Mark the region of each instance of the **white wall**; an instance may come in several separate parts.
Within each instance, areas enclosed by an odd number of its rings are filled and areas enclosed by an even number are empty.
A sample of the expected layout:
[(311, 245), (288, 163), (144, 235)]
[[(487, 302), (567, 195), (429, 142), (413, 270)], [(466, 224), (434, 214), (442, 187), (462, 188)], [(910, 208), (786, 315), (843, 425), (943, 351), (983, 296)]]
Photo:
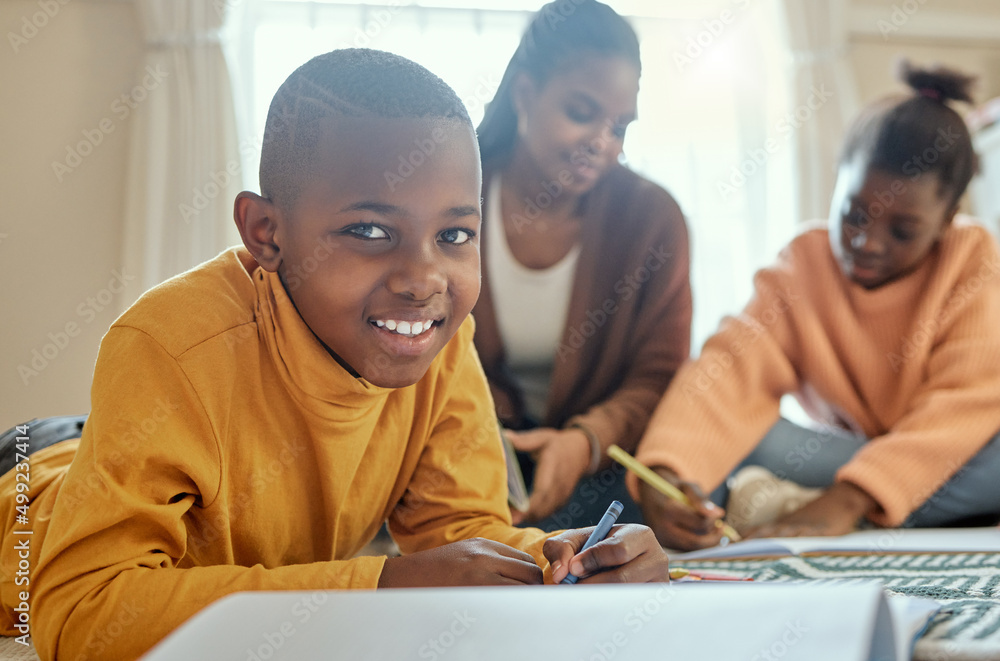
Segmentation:
[[(0, 219), (0, 257), (4, 266), (0, 305), (4, 317), (0, 358), (0, 429), (33, 417), (89, 411), (89, 383), (101, 338), (116, 316), (118, 298), (107, 287), (121, 265), (124, 189), (129, 120), (114, 111), (113, 104), (138, 82), (141, 43), (135, 10), (129, 0), (0, 0), (0, 90), (4, 91), (0, 129), (0, 178), (4, 213)], [(900, 87), (891, 77), (891, 62), (903, 53), (918, 62), (942, 61), (982, 75), (979, 99), (1000, 95), (1000, 0), (851, 0), (851, 57), (862, 104)], [(66, 161), (68, 148), (85, 139), (84, 132), (97, 130), (106, 117), (113, 129), (60, 183), (52, 168), (53, 161)], [(883, 35), (878, 20), (892, 20), (894, 6), (918, 7), (897, 30)], [(8, 34), (22, 34), (25, 19), (46, 24), (15, 50)], [(59, 7), (54, 17), (43, 16), (40, 4)], [(76, 336), (63, 338), (67, 324), (75, 324)], [(19, 367), (39, 369), (37, 375), (19, 375)], [(57, 346), (48, 334), (53, 333), (66, 347)], [(133, 300), (139, 292), (129, 289), (125, 294)]]
[(862, 102), (866, 103), (890, 91), (904, 89), (893, 80), (892, 69), (894, 60), (903, 54), (919, 64), (939, 63), (953, 66), (979, 76), (976, 98), (981, 101), (1000, 95), (1000, 0), (853, 0), (850, 24), (851, 34), (851, 54)]
[[(937, 63), (952, 67), (979, 77), (973, 94), (979, 103), (1000, 95), (1000, 0), (852, 0), (851, 27), (851, 58), (861, 103), (866, 104), (889, 93), (903, 91), (907, 89), (893, 77), (894, 63), (904, 55), (916, 64), (925, 65)], [(963, 212), (978, 213), (971, 203), (971, 196), (967, 195), (962, 204)], [(991, 181), (990, 186), (1000, 186), (1000, 180)]]
[[(99, 0), (41, 1), (55, 13), (48, 18), (37, 1), (0, 0), (0, 88), (4, 97), (0, 127), (0, 178), (4, 213), (0, 219), (0, 255), (4, 275), (0, 295), (0, 308), (4, 315), (0, 361), (0, 429), (34, 417), (89, 411), (89, 388), (100, 339), (115, 318), (117, 297), (106, 290), (121, 262), (125, 168), (129, 123), (111, 105), (134, 86), (141, 47), (134, 8), (130, 2)], [(83, 142), (87, 130), (96, 142), (102, 118), (111, 129), (79, 164), (59, 181), (51, 163), (67, 160), (67, 147)], [(25, 19), (44, 25), (35, 32), (24, 24)], [(10, 34), (31, 37), (12, 46)], [(19, 374), (18, 367), (37, 370), (37, 376)], [(68, 323), (75, 336), (62, 337)], [(61, 341), (57, 347), (49, 332)]]

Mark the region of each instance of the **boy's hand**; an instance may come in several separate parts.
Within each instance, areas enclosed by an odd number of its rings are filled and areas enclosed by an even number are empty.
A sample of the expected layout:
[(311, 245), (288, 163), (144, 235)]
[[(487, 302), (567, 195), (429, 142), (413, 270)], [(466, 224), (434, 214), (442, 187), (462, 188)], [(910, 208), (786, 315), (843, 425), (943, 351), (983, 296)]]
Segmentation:
[(590, 463), (590, 444), (585, 434), (577, 429), (558, 430), (551, 428), (541, 428), (520, 432), (505, 431), (513, 446), (519, 451), (533, 453), (536, 462), (528, 510), (524, 512), (512, 511), (514, 525), (526, 521), (536, 521), (547, 517), (565, 504), (584, 475)]
[(655, 472), (682, 491), (689, 499), (694, 509), (667, 497), (644, 482), (640, 480), (640, 504), (644, 519), (653, 530), (660, 543), (667, 548), (682, 550), (692, 550), (718, 545), (723, 535), (721, 527), (715, 523), (724, 516), (725, 511), (707, 499), (696, 484), (680, 480), (674, 472), (664, 467), (653, 467)]
[(822, 495), (793, 512), (772, 523), (761, 526), (748, 533), (747, 538), (769, 537), (826, 536), (846, 534), (855, 531), (860, 520), (877, 506), (876, 501), (864, 491), (850, 483), (838, 482), (825, 491)]
[(542, 571), (529, 554), (495, 541), (479, 538), (475, 538), (451, 543), (440, 547), (386, 560), (378, 584), (378, 588), (540, 584), (544, 581)]
[(582, 553), (577, 553), (595, 527), (569, 530), (544, 542), (543, 553), (552, 566), (554, 583), (558, 583), (571, 572), (580, 578), (579, 583), (629, 583), (666, 581), (668, 576), (668, 558), (651, 529), (643, 525), (632, 524), (615, 525), (606, 539), (597, 543)]

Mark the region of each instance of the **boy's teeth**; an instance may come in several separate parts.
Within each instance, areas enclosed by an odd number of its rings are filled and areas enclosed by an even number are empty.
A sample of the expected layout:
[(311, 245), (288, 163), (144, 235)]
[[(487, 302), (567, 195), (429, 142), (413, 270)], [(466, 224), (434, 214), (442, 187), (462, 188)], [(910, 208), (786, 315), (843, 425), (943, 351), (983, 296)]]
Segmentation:
[(384, 328), (406, 336), (414, 337), (423, 333), (432, 327), (434, 322), (430, 320), (414, 322), (389, 320), (375, 320), (375, 324), (380, 328)]

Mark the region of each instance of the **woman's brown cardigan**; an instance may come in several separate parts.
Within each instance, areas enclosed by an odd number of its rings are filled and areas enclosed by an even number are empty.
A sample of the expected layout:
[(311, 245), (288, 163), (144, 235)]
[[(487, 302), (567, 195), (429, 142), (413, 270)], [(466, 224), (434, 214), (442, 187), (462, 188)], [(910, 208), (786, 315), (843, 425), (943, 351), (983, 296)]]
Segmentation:
[[(623, 167), (615, 166), (582, 201), (581, 246), (564, 331), (556, 353), (544, 426), (559, 428), (579, 425), (597, 439), (603, 453), (612, 443), (633, 451), (652, 412), (678, 368), (689, 357), (692, 304), (689, 277), (689, 250), (686, 224), (679, 206), (667, 191)], [(514, 429), (524, 424), (523, 398), (507, 366), (492, 299), (487, 263), (486, 230), (481, 232), (483, 286), (473, 313), (477, 321), (475, 341), (495, 398), (500, 420)], [(493, 171), (484, 168), (484, 197)]]

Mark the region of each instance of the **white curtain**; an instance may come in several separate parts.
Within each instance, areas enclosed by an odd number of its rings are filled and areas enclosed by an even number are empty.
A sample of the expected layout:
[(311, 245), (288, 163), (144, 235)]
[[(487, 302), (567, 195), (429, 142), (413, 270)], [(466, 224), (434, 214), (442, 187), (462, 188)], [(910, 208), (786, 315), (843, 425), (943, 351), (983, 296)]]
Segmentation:
[[(212, 257), (238, 239), (232, 219), (233, 196), (241, 190), (240, 158), (230, 76), (222, 46), (222, 36), (233, 0), (135, 0), (146, 46), (145, 55), (136, 75), (137, 85), (130, 91), (122, 109), (133, 113), (125, 209), (124, 258), (125, 271), (138, 277), (142, 286), (129, 289), (137, 294)], [(124, 308), (134, 300), (124, 300)]]
[(782, 0), (786, 22), (788, 46), (793, 59), (792, 79), (797, 127), (795, 133), (798, 180), (796, 184), (798, 217), (802, 220), (827, 217), (835, 179), (836, 163), (846, 127), (859, 109), (858, 96), (849, 61), (847, 17), (850, 8), (848, 0)]

